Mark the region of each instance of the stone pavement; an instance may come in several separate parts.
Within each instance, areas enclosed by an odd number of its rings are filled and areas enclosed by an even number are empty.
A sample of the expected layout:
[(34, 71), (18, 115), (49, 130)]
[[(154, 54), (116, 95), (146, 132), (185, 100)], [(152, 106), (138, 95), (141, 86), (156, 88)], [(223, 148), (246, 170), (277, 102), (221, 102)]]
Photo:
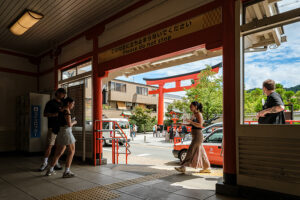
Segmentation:
[(101, 166), (93, 166), (77, 163), (75, 162), (70, 169), (76, 174), (76, 178), (62, 179), (62, 171), (57, 172), (55, 176), (45, 177), (45, 172), (38, 172), (37, 169), (40, 164), (40, 157), (9, 156), (0, 158), (0, 199), (5, 200), (12, 199), (16, 200), (20, 199), (24, 200), (41, 199), (83, 199), (128, 199), (132, 200), (139, 199), (177, 199), (226, 200), (235, 199), (227, 197), (215, 195), (215, 184), (218, 180), (219, 176), (200, 174), (190, 172), (185, 175), (175, 172), (171, 166), (147, 165), (114, 165), (110, 164)]

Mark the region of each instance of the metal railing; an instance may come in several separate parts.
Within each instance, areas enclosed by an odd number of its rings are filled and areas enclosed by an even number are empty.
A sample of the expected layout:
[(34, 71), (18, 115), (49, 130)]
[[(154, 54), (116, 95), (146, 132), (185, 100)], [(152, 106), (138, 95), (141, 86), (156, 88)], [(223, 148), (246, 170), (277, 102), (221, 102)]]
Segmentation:
[[(101, 141), (108, 139), (112, 141), (112, 163), (114, 164), (118, 164), (119, 162), (119, 155), (121, 154), (125, 154), (126, 158), (126, 165), (128, 162), (128, 157), (131, 153), (130, 149), (129, 151), (130, 145), (126, 135), (118, 123), (118, 122), (114, 121), (104, 120), (95, 120), (94, 125), (94, 164), (96, 167), (97, 161), (97, 159), (99, 159), (99, 163), (101, 166), (101, 160), (103, 152), (103, 142)], [(104, 122), (111, 122), (112, 124), (113, 129), (102, 129), (102, 123)], [(125, 152), (120, 154), (119, 149), (119, 142), (121, 139), (125, 144)], [(105, 132), (109, 132), (110, 134), (110, 138), (103, 138), (103, 133)], [(117, 127), (118, 129), (115, 128)]]
[[(300, 120), (285, 120), (286, 124), (291, 124), (300, 123)], [(244, 123), (249, 125), (254, 124), (258, 124), (258, 121), (244, 121)]]

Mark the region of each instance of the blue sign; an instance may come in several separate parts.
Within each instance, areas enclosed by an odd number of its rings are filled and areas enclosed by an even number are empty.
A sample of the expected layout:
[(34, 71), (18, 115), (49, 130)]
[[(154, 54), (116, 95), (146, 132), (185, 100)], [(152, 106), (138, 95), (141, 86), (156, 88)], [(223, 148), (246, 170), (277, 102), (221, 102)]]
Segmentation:
[(31, 108), (31, 138), (37, 138), (41, 137), (41, 123), (40, 106), (38, 105), (32, 105)]

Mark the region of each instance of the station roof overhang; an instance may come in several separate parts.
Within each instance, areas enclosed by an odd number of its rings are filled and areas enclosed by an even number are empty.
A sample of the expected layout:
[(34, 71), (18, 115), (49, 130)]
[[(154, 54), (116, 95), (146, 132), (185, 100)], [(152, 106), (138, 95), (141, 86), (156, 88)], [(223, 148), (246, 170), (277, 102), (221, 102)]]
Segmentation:
[[(0, 48), (22, 53), (27, 55), (36, 56), (55, 48), (68, 42), (73, 41), (84, 35), (88, 34), (89, 30), (93, 30), (99, 28), (99, 24), (105, 25), (112, 16), (137, 5), (142, 6), (150, 0), (137, 1), (139, 0), (124, 0), (121, 4), (118, 0), (102, 1), (79, 1), (73, 0), (67, 1), (63, 1), (54, 4), (49, 1), (41, 1), (29, 0), (24, 3), (21, 1), (2, 1), (0, 8), (0, 22), (1, 35), (0, 40)], [(210, 50), (203, 45), (193, 49), (182, 52), (176, 53), (155, 58), (142, 63), (138, 63), (137, 65), (110, 71), (106, 80), (112, 79), (118, 76), (130, 76), (182, 64), (214, 57), (222, 55), (222, 48)], [(255, 34), (245, 37), (245, 50), (252, 51), (264, 49), (269, 45), (274, 44), (279, 46), (281, 42), (285, 40), (283, 28), (279, 27), (274, 29)], [(19, 37), (11, 34), (8, 28), (10, 24), (20, 14), (20, 10), (31, 9), (44, 14), (45, 18), (37, 24), (23, 35)], [(273, 15), (277, 14), (277, 0), (265, 0), (247, 7), (247, 11), (246, 21), (249, 22)]]
[[(95, 32), (100, 26), (104, 27), (116, 18), (115, 16), (121, 12), (126, 13), (150, 2), (150, 0), (145, 0), (141, 1), (137, 0), (98, 0), (82, 1), (78, 0), (58, 1), (48, 1), (44, 0), (39, 1), (35, 0), (17, 1), (4, 0), (0, 2), (0, 48), (32, 56), (39, 56), (48, 51), (87, 35), (90, 32)], [(40, 13), (45, 17), (24, 33), (23, 35), (17, 36), (10, 32), (9, 28), (12, 24), (24, 10), (31, 10)]]
[[(119, 68), (116, 70), (110, 70), (107, 77), (103, 79), (104, 82), (108, 81), (116, 77), (121, 76), (125, 76), (127, 77), (144, 73), (157, 70), (179, 65), (196, 61), (202, 60), (219, 56), (222, 56), (222, 45), (218, 48), (208, 50), (205, 45), (199, 45), (199, 46), (180, 52), (174, 52), (173, 55), (171, 54), (145, 61), (144, 63), (139, 63), (136, 65), (132, 65), (127, 67)], [(284, 36), (284, 32), (283, 27), (278, 27), (266, 31), (248, 35), (244, 39), (244, 48), (245, 52), (252, 52), (267, 51), (268, 46), (272, 45), (279, 46), (288, 39)], [(247, 6), (246, 11), (246, 15), (245, 22), (248, 23), (278, 14), (279, 12), (277, 5), (277, 0), (263, 0), (257, 3)]]

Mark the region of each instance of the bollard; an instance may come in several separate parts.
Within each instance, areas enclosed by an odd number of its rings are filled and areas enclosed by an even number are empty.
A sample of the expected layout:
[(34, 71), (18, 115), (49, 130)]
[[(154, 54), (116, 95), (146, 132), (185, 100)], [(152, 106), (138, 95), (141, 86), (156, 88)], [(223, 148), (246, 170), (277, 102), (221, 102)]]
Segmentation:
[(146, 143), (146, 135), (144, 135), (144, 143)]

